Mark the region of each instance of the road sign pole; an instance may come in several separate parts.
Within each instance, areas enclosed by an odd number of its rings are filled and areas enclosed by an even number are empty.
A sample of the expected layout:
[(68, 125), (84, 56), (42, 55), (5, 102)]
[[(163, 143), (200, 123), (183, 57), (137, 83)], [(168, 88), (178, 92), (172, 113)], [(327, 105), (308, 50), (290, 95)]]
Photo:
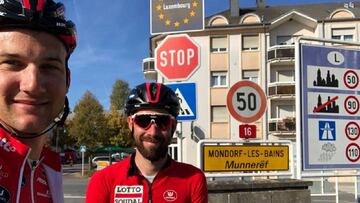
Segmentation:
[(183, 148), (182, 142), (182, 138), (180, 137), (179, 136), (177, 141), (178, 143), (178, 150), (177, 148), (178, 156), (178, 161), (180, 162), (184, 161), (182, 159), (182, 146)]
[(84, 152), (81, 152), (82, 156), (82, 172), (81, 173), (83, 177), (84, 175)]
[[(293, 165), (296, 175), (296, 179), (297, 179), (301, 180), (302, 172), (302, 151), (301, 147), (302, 147), (301, 141), (302, 137), (301, 138), (302, 128), (301, 115), (300, 110), (301, 112), (301, 105), (300, 96), (299, 96), (301, 91), (300, 84), (301, 86), (300, 77), (300, 47), (299, 40), (296, 41), (295, 50), (295, 78), (296, 84), (295, 93), (296, 123), (296, 152), (296, 169), (294, 163)], [(293, 153), (292, 156), (294, 156)]]
[(182, 148), (183, 148), (182, 141), (183, 140), (182, 133), (182, 122), (178, 122), (176, 127), (177, 141), (178, 144), (177, 151), (178, 156), (177, 159), (180, 163), (181, 162), (183, 161), (182, 158), (183, 157), (182, 152), (183, 151)]

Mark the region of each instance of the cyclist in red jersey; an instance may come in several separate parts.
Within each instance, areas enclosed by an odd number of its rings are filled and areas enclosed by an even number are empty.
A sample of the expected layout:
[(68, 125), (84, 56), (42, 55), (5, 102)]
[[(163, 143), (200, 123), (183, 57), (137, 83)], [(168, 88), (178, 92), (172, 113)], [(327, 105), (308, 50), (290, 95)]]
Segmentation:
[(56, 3), (52, 0), (0, 0), (0, 202), (11, 203), (64, 203), (60, 156), (45, 147), (47, 136), (54, 126), (63, 124), (69, 111), (66, 95), (70, 82), (70, 72), (67, 65), (69, 57), (76, 45), (75, 26), (72, 22), (65, 19), (63, 3)]
[(86, 203), (107, 203), (138, 202), (146, 203), (151, 202), (159, 203), (163, 202), (182, 203), (206, 203), (208, 200), (206, 178), (201, 170), (191, 165), (177, 162), (170, 157), (167, 151), (177, 124), (176, 117), (178, 116), (180, 107), (178, 99), (173, 91), (165, 85), (158, 83), (144, 83), (134, 88), (130, 93), (125, 105), (125, 111), (128, 116), (128, 125), (131, 130), (134, 140), (136, 148), (135, 153), (131, 156), (94, 174), (91, 179), (88, 186), (86, 196)]

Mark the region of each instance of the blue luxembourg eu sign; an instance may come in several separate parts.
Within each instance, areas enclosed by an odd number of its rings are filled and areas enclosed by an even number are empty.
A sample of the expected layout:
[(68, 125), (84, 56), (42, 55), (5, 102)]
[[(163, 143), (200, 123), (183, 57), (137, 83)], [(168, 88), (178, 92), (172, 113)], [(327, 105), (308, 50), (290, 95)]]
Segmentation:
[(150, 8), (150, 24), (151, 34), (157, 34), (175, 32), (184, 32), (200, 30), (204, 30), (204, 5), (203, 0), (150, 0), (151, 5)]
[(191, 121), (196, 119), (196, 87), (195, 83), (172, 83), (168, 84), (165, 84), (174, 91), (178, 97), (180, 102), (180, 107), (181, 107), (179, 115), (177, 119), (179, 121)]

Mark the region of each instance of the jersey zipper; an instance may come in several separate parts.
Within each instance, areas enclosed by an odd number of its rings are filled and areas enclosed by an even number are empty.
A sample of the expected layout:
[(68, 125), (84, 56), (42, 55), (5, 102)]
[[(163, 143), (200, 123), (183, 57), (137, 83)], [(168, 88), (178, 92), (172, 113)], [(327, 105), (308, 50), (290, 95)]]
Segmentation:
[(30, 183), (30, 191), (31, 195), (32, 203), (35, 203), (34, 194), (34, 176), (36, 168), (36, 166), (33, 166), (32, 163), (30, 167), (31, 167)]
[(27, 161), (27, 159), (31, 151), (31, 149), (29, 148), (25, 157), (23, 160), (23, 161), (19, 175), (17, 194), (16, 199), (16, 203), (19, 203), (20, 199), (21, 189), (22, 181), (24, 173), (25, 168), (25, 164)]
[(145, 177), (145, 179), (147, 183), (149, 188), (148, 197), (148, 203), (152, 203), (152, 183), (150, 183)]

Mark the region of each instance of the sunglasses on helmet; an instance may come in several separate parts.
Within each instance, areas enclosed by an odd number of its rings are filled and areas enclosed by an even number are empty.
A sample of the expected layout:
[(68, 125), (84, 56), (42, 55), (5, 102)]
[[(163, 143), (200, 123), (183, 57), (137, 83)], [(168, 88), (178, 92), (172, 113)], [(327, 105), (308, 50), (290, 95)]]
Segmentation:
[(170, 128), (171, 124), (172, 116), (168, 114), (135, 114), (131, 116), (135, 124), (145, 130), (149, 129), (151, 126), (151, 124), (155, 123), (158, 128), (162, 130), (166, 130)]

